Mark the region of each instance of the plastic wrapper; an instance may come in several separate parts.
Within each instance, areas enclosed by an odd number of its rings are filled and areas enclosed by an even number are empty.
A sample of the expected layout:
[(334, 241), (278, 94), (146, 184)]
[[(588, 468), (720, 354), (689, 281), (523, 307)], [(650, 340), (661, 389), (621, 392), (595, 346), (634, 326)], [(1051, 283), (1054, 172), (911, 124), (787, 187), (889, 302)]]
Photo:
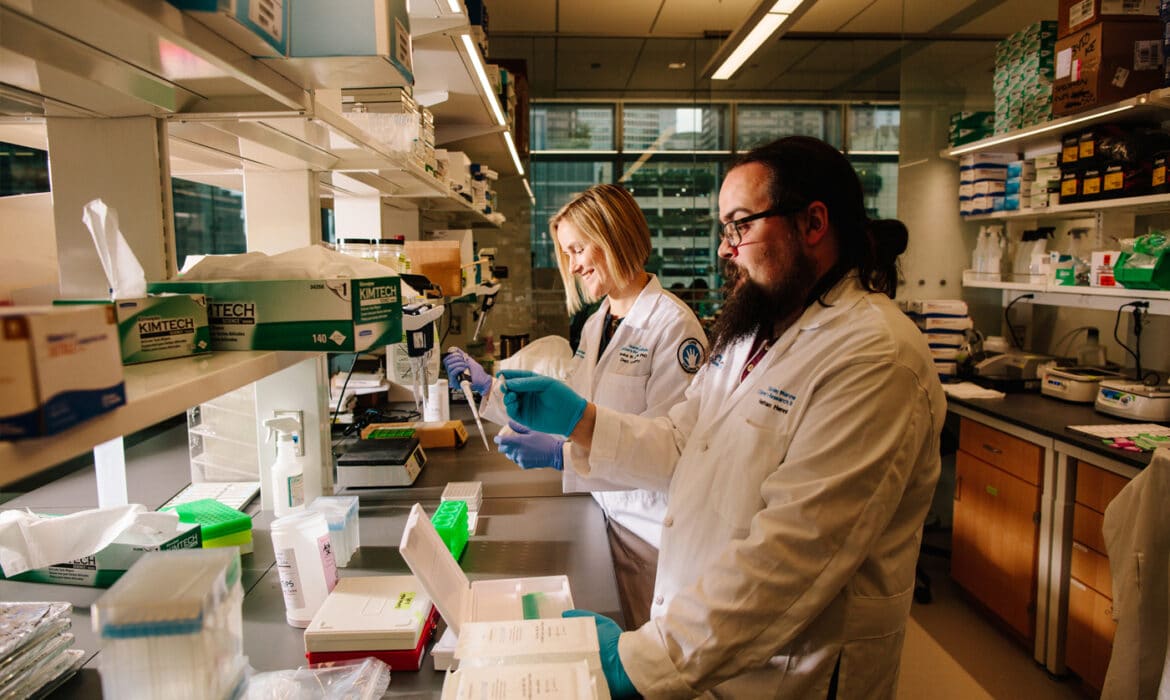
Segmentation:
[(330, 700), (374, 700), (383, 696), (390, 683), (390, 666), (377, 659), (369, 657), (359, 661), (319, 664), (288, 670), (258, 673), (251, 676), (245, 696), (246, 700), (293, 700), (297, 699)]

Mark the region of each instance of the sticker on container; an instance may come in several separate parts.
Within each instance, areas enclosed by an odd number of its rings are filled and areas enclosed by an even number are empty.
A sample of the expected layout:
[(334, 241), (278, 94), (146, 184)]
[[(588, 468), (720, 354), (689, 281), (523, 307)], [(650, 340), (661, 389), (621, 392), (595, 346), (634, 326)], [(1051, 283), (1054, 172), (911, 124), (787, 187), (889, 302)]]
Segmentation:
[(324, 575), (327, 593), (333, 591), (338, 579), (336, 563), (330, 538), (327, 531), (326, 534), (318, 538), (317, 544), (319, 550), (324, 571)]
[(278, 570), (280, 583), (285, 604), (287, 610), (298, 610), (305, 607), (305, 603), (300, 574), (297, 564), (295, 549), (291, 548), (276, 549), (275, 557)]

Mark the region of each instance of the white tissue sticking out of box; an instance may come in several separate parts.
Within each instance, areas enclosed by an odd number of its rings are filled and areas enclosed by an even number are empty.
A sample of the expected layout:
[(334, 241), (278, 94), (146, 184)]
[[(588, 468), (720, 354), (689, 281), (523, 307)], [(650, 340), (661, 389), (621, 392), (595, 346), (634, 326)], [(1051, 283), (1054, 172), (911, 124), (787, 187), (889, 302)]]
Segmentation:
[(108, 282), (111, 299), (130, 299), (146, 297), (146, 282), (144, 270), (119, 229), (117, 211), (98, 198), (90, 201), (83, 207), (82, 220), (91, 233), (98, 255)]
[(336, 252), (320, 245), (312, 245), (269, 256), (259, 251), (236, 255), (208, 255), (182, 274), (181, 279), (188, 281), (213, 280), (337, 279), (391, 276), (395, 274), (390, 268), (375, 262)]
[(0, 567), (6, 577), (93, 555), (110, 544), (122, 533), (135, 526), (159, 529), (161, 519), (169, 522), (168, 529), (173, 530), (178, 518), (177, 514), (147, 512), (142, 505), (132, 504), (106, 508), (93, 509), (58, 517), (43, 517), (27, 511), (11, 510), (0, 512)]

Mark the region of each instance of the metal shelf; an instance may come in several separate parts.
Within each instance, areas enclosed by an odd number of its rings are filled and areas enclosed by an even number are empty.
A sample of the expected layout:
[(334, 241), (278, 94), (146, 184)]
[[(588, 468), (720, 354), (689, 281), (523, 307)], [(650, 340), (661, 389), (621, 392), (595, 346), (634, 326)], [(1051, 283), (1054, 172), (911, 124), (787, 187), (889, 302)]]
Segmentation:
[(1150, 302), (1149, 312), (1158, 315), (1170, 315), (1170, 291), (1135, 289), (1120, 287), (1092, 287), (1055, 285), (1049, 281), (1025, 282), (982, 279), (971, 270), (964, 270), (962, 284), (966, 288), (1002, 289), (1005, 303), (1022, 293), (1031, 293), (1035, 295), (1031, 303), (1038, 304), (1115, 311), (1121, 303), (1126, 301), (1145, 300)]
[(1023, 209), (962, 217), (964, 221), (997, 221), (1015, 219), (1065, 219), (1086, 218), (1100, 211), (1113, 211), (1138, 215), (1144, 215), (1170, 212), (1170, 194), (1156, 194), (1134, 197), (1109, 199), (1058, 205), (1041, 209)]
[(126, 366), (124, 376), (127, 404), (54, 436), (10, 442), (0, 442), (0, 485), (11, 483), (86, 452), (94, 446), (155, 424), (200, 403), (217, 397), (281, 370), (317, 356), (315, 352), (232, 351), (213, 353), (205, 357), (190, 357)]

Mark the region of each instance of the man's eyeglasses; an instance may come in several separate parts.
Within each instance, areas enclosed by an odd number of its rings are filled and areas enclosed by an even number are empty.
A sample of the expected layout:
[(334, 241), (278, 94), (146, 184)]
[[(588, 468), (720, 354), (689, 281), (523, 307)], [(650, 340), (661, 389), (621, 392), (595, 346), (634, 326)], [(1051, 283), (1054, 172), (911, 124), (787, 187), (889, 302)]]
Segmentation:
[(802, 210), (805, 206), (797, 206), (790, 205), (775, 207), (721, 224), (720, 236), (730, 247), (734, 249), (740, 246), (743, 235), (747, 228), (747, 224), (754, 221), (772, 216), (783, 216), (795, 213)]

